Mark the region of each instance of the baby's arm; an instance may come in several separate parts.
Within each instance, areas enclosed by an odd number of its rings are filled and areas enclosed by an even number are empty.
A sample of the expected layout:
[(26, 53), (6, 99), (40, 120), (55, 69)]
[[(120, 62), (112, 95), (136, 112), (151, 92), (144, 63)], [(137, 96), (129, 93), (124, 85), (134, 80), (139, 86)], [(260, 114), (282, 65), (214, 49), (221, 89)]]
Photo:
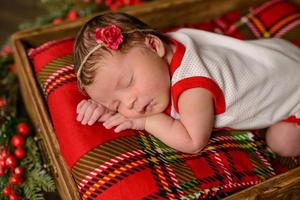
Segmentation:
[(176, 120), (168, 115), (161, 113), (146, 117), (131, 119), (125, 117), (118, 113), (101, 112), (97, 112), (95, 109), (99, 104), (93, 106), (94, 102), (87, 102), (81, 103), (84, 105), (78, 105), (79, 112), (77, 120), (84, 124), (88, 123), (90, 125), (94, 123), (99, 118), (101, 119), (97, 121), (104, 121), (104, 125), (107, 129), (116, 126), (115, 132), (119, 132), (126, 129), (135, 129), (140, 130), (144, 129), (159, 139), (167, 145), (177, 150), (187, 153), (197, 153), (207, 144), (210, 137), (214, 122), (214, 113), (213, 100), (211, 94), (207, 89), (195, 88), (194, 89), (190, 89), (182, 93), (179, 98), (178, 104), (180, 116), (180, 120)]
[(196, 153), (200, 151), (208, 142), (213, 127), (214, 121), (214, 115), (213, 100), (210, 92), (204, 89), (198, 88), (194, 88), (186, 91), (180, 95), (178, 105), (179, 106), (180, 120), (175, 120), (169, 116), (162, 113), (148, 117), (146, 120), (145, 128), (148, 132), (152, 134), (169, 146), (180, 151), (187, 153)]

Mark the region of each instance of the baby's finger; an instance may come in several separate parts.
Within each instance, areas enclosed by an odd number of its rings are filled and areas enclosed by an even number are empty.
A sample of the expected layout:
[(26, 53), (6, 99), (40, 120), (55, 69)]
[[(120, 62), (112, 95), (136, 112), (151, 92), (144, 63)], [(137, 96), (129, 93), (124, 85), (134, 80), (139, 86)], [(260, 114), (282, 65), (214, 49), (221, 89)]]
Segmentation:
[(90, 119), (93, 113), (97, 106), (95, 104), (91, 103), (87, 108), (84, 114), (84, 116), (81, 122), (83, 125), (86, 125), (87, 123)]
[(81, 109), (81, 107), (88, 101), (84, 99), (85, 100), (80, 101), (77, 106), (76, 111), (77, 115)]
[(105, 113), (100, 117), (98, 121), (101, 122), (103, 122), (110, 118), (110, 117), (114, 115), (112, 112), (107, 112)]
[(87, 101), (85, 101), (81, 106), (78, 112), (77, 119), (77, 121), (82, 121), (85, 113), (87, 109), (90, 105), (91, 103)]
[(88, 122), (88, 125), (91, 125), (95, 123), (103, 113), (104, 111), (102, 107), (97, 107), (93, 112), (91, 117), (90, 118)]
[(92, 103), (93, 103), (97, 104), (96, 103), (94, 100), (90, 99), (86, 100)]
[(114, 132), (118, 133), (124, 130), (131, 129), (132, 127), (132, 122), (129, 120), (125, 121), (124, 123), (122, 123), (115, 128), (114, 131)]
[(103, 123), (104, 127), (108, 129), (109, 129), (120, 124), (126, 120), (121, 114), (117, 113), (115, 115), (111, 117)]

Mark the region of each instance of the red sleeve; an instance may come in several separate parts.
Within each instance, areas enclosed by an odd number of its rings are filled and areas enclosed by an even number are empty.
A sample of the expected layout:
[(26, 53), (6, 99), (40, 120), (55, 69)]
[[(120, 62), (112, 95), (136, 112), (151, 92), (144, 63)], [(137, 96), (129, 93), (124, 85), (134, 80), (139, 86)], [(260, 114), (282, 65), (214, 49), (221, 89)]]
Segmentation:
[(204, 88), (210, 91), (213, 96), (214, 100), (214, 104), (215, 114), (219, 114), (224, 113), (226, 109), (225, 98), (223, 93), (219, 86), (217, 85), (215, 81), (206, 77), (198, 76), (194, 77), (192, 77), (183, 79), (175, 83), (171, 90), (174, 104), (174, 109), (175, 107), (176, 112), (178, 112), (178, 100), (180, 95), (185, 91), (189, 89), (196, 88)]

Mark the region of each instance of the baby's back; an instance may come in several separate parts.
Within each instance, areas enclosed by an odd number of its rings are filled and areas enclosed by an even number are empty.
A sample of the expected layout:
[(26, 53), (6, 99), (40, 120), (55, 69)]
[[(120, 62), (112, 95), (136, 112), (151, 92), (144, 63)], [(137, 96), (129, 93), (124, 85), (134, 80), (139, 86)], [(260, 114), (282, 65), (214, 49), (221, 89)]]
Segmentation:
[(170, 35), (183, 44), (186, 48), (185, 54), (181, 63), (181, 67), (176, 70), (172, 78), (172, 82), (177, 82), (191, 76), (203, 76), (213, 80), (220, 88), (225, 98), (225, 112), (216, 115), (216, 127), (228, 127), (240, 129), (261, 128), (269, 126), (274, 123), (292, 115), (300, 118), (300, 49), (292, 44), (281, 39), (266, 39), (247, 41), (243, 41), (228, 37), (208, 32), (191, 29), (182, 29), (177, 32)]

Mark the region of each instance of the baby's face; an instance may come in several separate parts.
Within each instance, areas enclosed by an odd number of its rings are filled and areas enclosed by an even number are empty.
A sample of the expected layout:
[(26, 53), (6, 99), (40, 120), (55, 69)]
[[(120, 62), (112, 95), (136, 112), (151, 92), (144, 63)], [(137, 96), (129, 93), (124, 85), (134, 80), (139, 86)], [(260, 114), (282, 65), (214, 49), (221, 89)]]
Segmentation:
[(153, 115), (164, 111), (167, 107), (169, 103), (170, 81), (168, 63), (155, 52), (150, 49), (146, 49), (141, 47), (134, 47), (125, 53), (115, 52), (111, 55), (107, 55), (104, 60), (98, 63), (100, 65), (96, 73), (95, 79), (93, 83), (85, 88), (89, 96), (95, 101), (103, 105), (111, 110), (116, 111), (127, 117), (139, 117)]

